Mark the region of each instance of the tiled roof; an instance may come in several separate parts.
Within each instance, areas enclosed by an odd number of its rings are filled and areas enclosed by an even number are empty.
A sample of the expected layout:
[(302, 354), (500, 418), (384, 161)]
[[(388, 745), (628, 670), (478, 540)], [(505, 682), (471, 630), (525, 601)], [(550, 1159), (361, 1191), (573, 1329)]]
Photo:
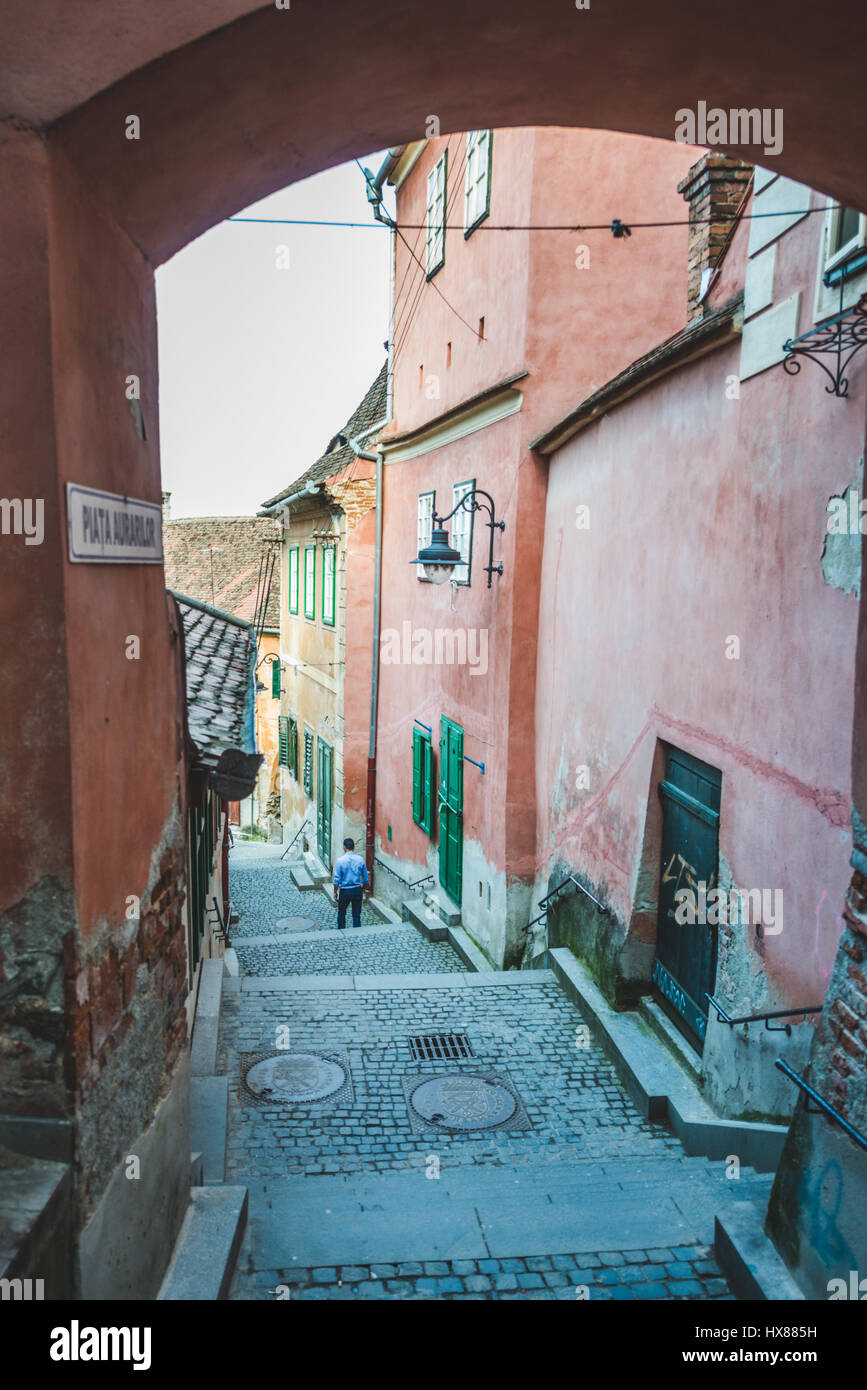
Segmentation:
[(227, 613), (221, 613), (182, 594), (174, 593), (183, 622), (186, 658), (186, 698), (189, 735), (196, 747), (196, 763), (211, 770), (215, 769), (222, 755), (230, 748), (249, 754), (256, 754), (254, 703), (256, 652), (255, 637), (251, 626)]
[[(284, 490), (264, 503), (265, 507), (272, 506), (310, 482), (320, 482), (339, 473), (354, 461), (355, 455), (349, 444), (350, 440), (385, 418), (387, 395), (387, 361), (383, 366), (360, 403), (338, 433), (332, 438), (325, 452)], [(372, 439), (364, 441), (367, 448)]]
[(166, 583), (168, 587), (249, 622), (254, 620), (262, 556), (275, 551), (275, 565), (264, 624), (266, 629), (279, 630), (280, 545), (270, 546), (269, 541), (279, 541), (279, 527), (274, 519), (249, 516), (235, 517), (199, 517), (164, 520), (163, 531)]

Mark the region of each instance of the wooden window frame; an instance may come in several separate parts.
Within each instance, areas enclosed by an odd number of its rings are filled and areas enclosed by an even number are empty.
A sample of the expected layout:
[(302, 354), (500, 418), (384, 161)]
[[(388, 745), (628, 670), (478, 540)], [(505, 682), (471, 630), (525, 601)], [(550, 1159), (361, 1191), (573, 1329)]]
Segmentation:
[[(472, 233), (488, 216), (490, 212), (493, 129), (467, 132), (467, 148), (464, 197), (464, 238), (467, 239)], [(473, 192), (481, 181), (481, 176), (477, 175), (470, 181), (473, 173), (472, 156), (478, 148), (480, 142), (477, 138), (475, 145), (471, 143), (475, 137), (487, 134), (487, 157), (485, 161), (484, 179), (485, 199), (483, 208), (471, 222), (469, 219), (470, 209)]]
[[(457, 578), (453, 574), (451, 584), (470, 587), (472, 575), (472, 558), (475, 512), (462, 509), (455, 512), (453, 519), (451, 540), (456, 550), (461, 548), (456, 542), (456, 524), (458, 516), (467, 517), (467, 548), (466, 577)], [(470, 479), (453, 484), (452, 507), (456, 505), (459, 500), (458, 489), (463, 489), (467, 492), (471, 492), (476, 486), (476, 479)], [(455, 566), (456, 573), (459, 567)]]
[[(417, 511), (417, 554), (423, 547), (425, 540), (422, 534), (421, 519), (421, 504), (423, 499), (430, 498), (431, 502), (430, 530), (433, 531), (432, 522), (436, 507), (436, 493), (434, 489), (418, 494)], [(418, 581), (426, 583), (432, 583), (423, 572), (423, 566), (416, 564), (416, 576)], [(430, 546), (430, 536), (425, 543)]]
[[(298, 615), (299, 610), (299, 570), (300, 566), (299, 555), (300, 547), (296, 545), (289, 548), (288, 589), (288, 606), (290, 614)], [(293, 585), (293, 569), (294, 567), (295, 595), (294, 606), (292, 601)]]
[[(448, 192), (448, 146), (428, 173), (425, 221), (425, 259), (426, 279), (430, 280), (445, 264), (445, 253)], [(436, 185), (437, 174), (442, 170), (442, 206), (441, 219), (436, 225), (433, 219), (439, 195)], [(441, 236), (440, 256), (436, 261), (432, 260), (432, 252)], [(432, 180), (434, 180), (434, 190), (432, 195)]]
[[(304, 579), (304, 594), (303, 615), (307, 620), (315, 622), (316, 578), (316, 544), (311, 544), (304, 547), (305, 562)], [(308, 554), (312, 554), (313, 559), (311, 581), (309, 585), (309, 597), (308, 593), (308, 567), (307, 558)], [(309, 598), (309, 612), (308, 609), (308, 596)]]
[[(337, 545), (329, 544), (323, 547), (322, 576), (322, 610), (321, 614), (323, 624), (332, 627), (336, 626), (336, 604), (337, 588), (336, 584), (337, 564)], [(331, 617), (326, 617), (326, 557), (329, 553), (331, 557)]]

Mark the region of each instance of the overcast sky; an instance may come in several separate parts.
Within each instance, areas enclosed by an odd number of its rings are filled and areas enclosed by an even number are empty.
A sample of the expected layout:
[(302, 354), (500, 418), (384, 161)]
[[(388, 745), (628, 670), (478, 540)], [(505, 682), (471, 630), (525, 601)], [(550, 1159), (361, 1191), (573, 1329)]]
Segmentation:
[[(281, 191), (239, 215), (355, 221), (373, 225), (375, 229), (277, 226), (224, 222), (191, 244), (157, 271), (162, 487), (172, 493), (172, 516), (251, 514), (314, 461), (355, 408), (384, 361), (388, 326), (390, 235), (373, 221), (361, 173), (354, 161)], [(383, 156), (376, 154), (361, 162), (376, 171)]]

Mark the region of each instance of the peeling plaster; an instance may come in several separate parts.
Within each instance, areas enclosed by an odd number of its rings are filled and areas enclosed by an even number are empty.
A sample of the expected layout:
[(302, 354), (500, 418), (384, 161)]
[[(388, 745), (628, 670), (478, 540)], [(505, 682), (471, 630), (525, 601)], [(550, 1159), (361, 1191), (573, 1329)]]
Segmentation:
[[(860, 598), (861, 580), (861, 533), (860, 528), (854, 531), (850, 529), (840, 533), (826, 531), (821, 557), (821, 565), (824, 582), (830, 586), (838, 588), (845, 594), (855, 593), (856, 598)], [(850, 518), (853, 510), (856, 517), (860, 518), (859, 502), (863, 497), (863, 456), (858, 467), (856, 480), (840, 494), (832, 495), (828, 504), (842, 501), (845, 518)], [(830, 519), (826, 515), (826, 528)]]

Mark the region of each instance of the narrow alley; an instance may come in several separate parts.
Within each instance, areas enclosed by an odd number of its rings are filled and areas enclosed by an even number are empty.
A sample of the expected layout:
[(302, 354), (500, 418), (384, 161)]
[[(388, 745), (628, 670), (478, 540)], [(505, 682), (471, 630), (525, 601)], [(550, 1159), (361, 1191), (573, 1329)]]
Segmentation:
[[(473, 973), (446, 942), (427, 943), (412, 925), (385, 921), (367, 904), (361, 928), (337, 932), (333, 905), (323, 891), (296, 890), (279, 847), (239, 843), (232, 852), (234, 906), (240, 918), (233, 935), (241, 976), (225, 981), (218, 1069), (230, 1078), (226, 1181), (249, 1188), (249, 1221), (231, 1295), (235, 1299), (724, 1299), (732, 1297), (712, 1257), (713, 1214), (732, 1198), (765, 1197), (772, 1181), (743, 1170), (738, 1182), (726, 1181), (725, 1163), (687, 1157), (677, 1139), (641, 1118), (575, 1009), (548, 970)], [(410, 1039), (453, 1034), (453, 1056), (416, 1058)], [(279, 1091), (281, 1065), (285, 1087), (300, 1100), (269, 1104), (265, 1078)], [(426, 1087), (424, 1079), (449, 1077), (450, 1086)]]

